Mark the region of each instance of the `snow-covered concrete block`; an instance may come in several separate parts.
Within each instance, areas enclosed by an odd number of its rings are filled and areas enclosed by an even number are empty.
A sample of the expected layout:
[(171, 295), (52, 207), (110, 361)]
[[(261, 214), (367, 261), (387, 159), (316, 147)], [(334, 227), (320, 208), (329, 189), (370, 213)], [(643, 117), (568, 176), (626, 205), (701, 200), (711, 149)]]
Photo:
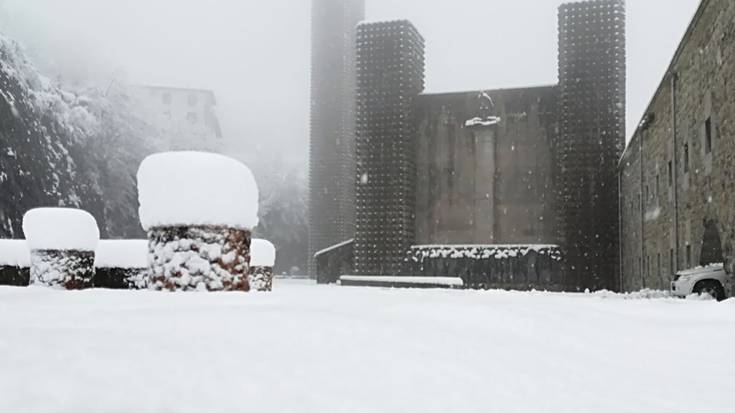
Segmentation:
[(251, 256), (249, 280), (252, 289), (259, 291), (272, 291), (273, 287), (273, 270), (276, 258), (276, 248), (271, 242), (261, 239), (253, 239), (251, 246)]
[(250, 170), (240, 162), (221, 155), (197, 152), (170, 152), (153, 155), (144, 160), (138, 172), (138, 180), (141, 222), (149, 237), (150, 288), (162, 290), (250, 291), (249, 277), (251, 232), (258, 222), (258, 187)]
[(85, 211), (65, 208), (41, 208), (28, 211), (23, 218), (23, 228), (30, 251), (30, 284), (70, 289), (83, 289), (93, 287), (95, 251), (99, 240), (99, 232), (95, 218)]

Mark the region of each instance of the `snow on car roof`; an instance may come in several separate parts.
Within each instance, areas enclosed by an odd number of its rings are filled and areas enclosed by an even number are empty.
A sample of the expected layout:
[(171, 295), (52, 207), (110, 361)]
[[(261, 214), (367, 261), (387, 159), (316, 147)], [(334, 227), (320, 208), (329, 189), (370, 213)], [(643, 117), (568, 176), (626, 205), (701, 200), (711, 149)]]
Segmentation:
[(720, 263), (715, 264), (711, 264), (706, 266), (701, 266), (686, 270), (676, 273), (681, 276), (696, 275), (710, 273), (720, 272), (724, 271), (724, 264)]

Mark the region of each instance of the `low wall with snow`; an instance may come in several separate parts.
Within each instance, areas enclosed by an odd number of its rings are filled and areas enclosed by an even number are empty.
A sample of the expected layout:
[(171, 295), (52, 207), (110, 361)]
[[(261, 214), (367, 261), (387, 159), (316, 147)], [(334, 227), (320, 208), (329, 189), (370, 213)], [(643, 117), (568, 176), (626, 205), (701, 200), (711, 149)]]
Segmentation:
[(147, 287), (149, 278), (148, 251), (148, 240), (101, 240), (96, 251), (95, 265), (96, 269), (94, 284), (95, 288), (118, 289), (143, 289)]
[(0, 240), (0, 285), (13, 286), (25, 286), (29, 285), (30, 273), (30, 255), (29, 248), (25, 240)]
[(411, 249), (409, 259), (412, 264), (412, 275), (428, 277), (458, 277), (462, 279), (466, 288), (481, 289), (506, 289), (521, 290), (540, 289), (556, 291), (564, 290), (564, 271), (562, 255), (558, 247), (553, 245), (444, 245), (440, 246), (416, 246)]
[(20, 287), (29, 285), (30, 279), (30, 267), (24, 267), (0, 265), (0, 286), (16, 286)]

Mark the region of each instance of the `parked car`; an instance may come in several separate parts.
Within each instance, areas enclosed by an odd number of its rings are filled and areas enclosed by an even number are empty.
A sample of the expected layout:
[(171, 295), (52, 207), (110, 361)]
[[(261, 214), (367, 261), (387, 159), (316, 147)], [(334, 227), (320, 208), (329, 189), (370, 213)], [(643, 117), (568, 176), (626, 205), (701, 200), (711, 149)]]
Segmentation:
[(671, 291), (673, 295), (681, 297), (687, 297), (693, 294), (702, 295), (706, 293), (719, 301), (727, 299), (727, 290), (731, 284), (731, 278), (724, 269), (723, 264), (714, 264), (708, 266), (682, 271), (676, 274), (675, 279), (671, 285)]

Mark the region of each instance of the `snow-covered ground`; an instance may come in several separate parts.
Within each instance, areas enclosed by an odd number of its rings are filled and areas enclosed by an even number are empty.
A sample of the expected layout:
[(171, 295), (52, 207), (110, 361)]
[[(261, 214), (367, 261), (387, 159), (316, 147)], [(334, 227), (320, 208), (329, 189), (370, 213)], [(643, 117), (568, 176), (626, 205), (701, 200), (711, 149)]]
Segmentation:
[(315, 286), (306, 281), (276, 281), (273, 294), (120, 292), (103, 290), (66, 292), (36, 288), (0, 288), (0, 412), (402, 412), (647, 412), (735, 412), (735, 302), (689, 301), (670, 299), (625, 299), (612, 295), (574, 295), (443, 290), (400, 290)]

